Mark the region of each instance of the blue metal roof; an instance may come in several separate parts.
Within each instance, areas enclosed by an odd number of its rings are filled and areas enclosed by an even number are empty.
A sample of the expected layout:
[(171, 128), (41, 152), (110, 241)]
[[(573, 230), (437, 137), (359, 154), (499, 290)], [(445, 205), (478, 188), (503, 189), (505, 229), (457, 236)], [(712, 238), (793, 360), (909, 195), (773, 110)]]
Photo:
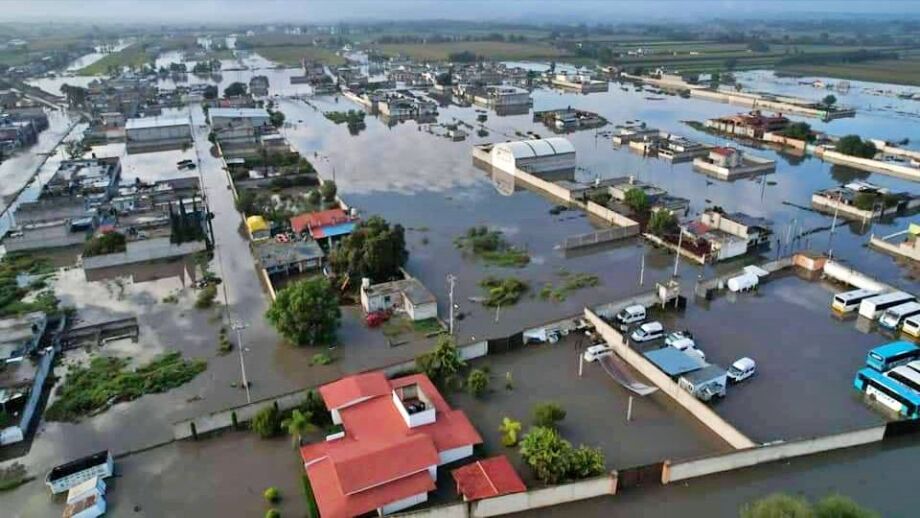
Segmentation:
[(663, 348), (644, 353), (644, 356), (666, 374), (673, 377), (701, 369), (707, 365), (705, 361), (696, 355), (690, 354), (669, 346)]

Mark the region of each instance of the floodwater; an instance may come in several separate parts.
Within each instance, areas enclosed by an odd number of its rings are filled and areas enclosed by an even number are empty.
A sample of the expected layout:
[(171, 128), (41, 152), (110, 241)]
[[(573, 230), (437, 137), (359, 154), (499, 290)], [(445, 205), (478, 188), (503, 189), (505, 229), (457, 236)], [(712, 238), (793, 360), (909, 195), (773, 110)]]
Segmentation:
[[(516, 139), (516, 133), (532, 132), (546, 137), (554, 134), (532, 120), (530, 114), (500, 117), (491, 112), (484, 125), (491, 135), (480, 139), (473, 130), (465, 142), (453, 142), (427, 133), (427, 126), (410, 121), (390, 126), (368, 117), (367, 128), (354, 137), (344, 126), (334, 126), (321, 112), (358, 108), (344, 98), (321, 97), (309, 102), (285, 99), (280, 104), (287, 117), (286, 135), (296, 148), (312, 159), (322, 174), (335, 179), (344, 198), (365, 215), (378, 214), (407, 227), (411, 254), (408, 267), (437, 295), (442, 313), (447, 314), (447, 274), (457, 275), (456, 297), (466, 318), (459, 324), (460, 341), (486, 336), (498, 336), (581, 310), (583, 306), (614, 300), (647, 288), (672, 274), (673, 256), (652, 249), (638, 240), (629, 240), (594, 254), (567, 257), (555, 247), (568, 236), (596, 228), (578, 212), (548, 213), (554, 202), (522, 189), (507, 196), (498, 191), (488, 174), (472, 166), (471, 144)], [(693, 171), (690, 163), (673, 164), (632, 154), (628, 149), (617, 149), (593, 130), (566, 135), (576, 147), (579, 167), (576, 176), (580, 181), (630, 175), (665, 188), (673, 195), (691, 199), (691, 215), (711, 205), (771, 219), (778, 235), (784, 235), (793, 227), (801, 231), (831, 226), (831, 217), (784, 204), (808, 205), (815, 190), (862, 178), (895, 190), (916, 192), (916, 185), (906, 180), (829, 165), (814, 158), (794, 158), (767, 149), (748, 150), (778, 161), (777, 173), (758, 178), (721, 183)], [(640, 119), (651, 125), (709, 143), (726, 144), (728, 140), (698, 132), (681, 122), (737, 113), (737, 106), (676, 97), (645, 101), (646, 94), (612, 84), (609, 92), (584, 95), (545, 89), (534, 91), (534, 111), (568, 106), (598, 112), (613, 123)], [(798, 241), (794, 247), (833, 252), (835, 256), (872, 275), (915, 292), (919, 286), (916, 273), (863, 246), (871, 233), (888, 234), (905, 227), (907, 219), (865, 225), (839, 225), (832, 241), (829, 231), (818, 231)], [(526, 298), (516, 306), (488, 312), (467, 299), (481, 294), (477, 283), (487, 275), (513, 275), (528, 281), (535, 292), (546, 282), (554, 282), (560, 269), (599, 275), (603, 285), (574, 293), (562, 304)], [(501, 229), (512, 243), (531, 252), (532, 263), (524, 269), (489, 268), (459, 253), (452, 241), (470, 227), (482, 223)], [(917, 119), (867, 107), (854, 88), (838, 102), (864, 108), (868, 114), (826, 124), (807, 120), (832, 132), (856, 131), (866, 136), (899, 140), (916, 132)], [(696, 276), (738, 267), (738, 263), (701, 268), (682, 262), (678, 268), (688, 290)], [(474, 108), (442, 107), (439, 122), (463, 121), (477, 127)], [(642, 254), (646, 254), (645, 288), (637, 285)], [(804, 97), (806, 87), (788, 86)], [(775, 246), (762, 259), (777, 256)], [(904, 105), (913, 101), (886, 99)]]
[[(743, 357), (753, 358), (757, 364), (757, 374), (740, 384), (729, 386), (726, 397), (713, 403), (713, 409), (757, 443), (827, 435), (875, 426), (884, 422), (888, 416), (869, 406), (851, 384), (856, 371), (864, 365), (868, 350), (892, 339), (875, 332), (862, 332), (854, 318), (842, 320), (834, 316), (830, 308), (833, 286), (800, 278), (790, 273), (781, 273), (778, 278), (770, 279), (754, 293), (738, 294), (726, 293), (709, 302), (694, 300), (682, 314), (669, 313), (659, 318), (668, 330), (691, 330), (698, 347), (706, 354), (706, 360), (727, 369), (736, 360)], [(645, 351), (663, 346), (661, 340), (638, 348)]]
[[(462, 392), (446, 393), (454, 407), (464, 410), (484, 439), (483, 456), (507, 454), (528, 485), (540, 485), (516, 451), (501, 446), (498, 428), (506, 415), (524, 424), (523, 435), (531, 425), (533, 406), (545, 402), (557, 402), (568, 413), (559, 426), (560, 433), (575, 446), (582, 444), (599, 448), (605, 453), (607, 469), (620, 469), (673, 459), (689, 458), (730, 451), (731, 447), (662, 393), (634, 398), (632, 420), (627, 422), (627, 410), (631, 393), (615, 381), (597, 363), (585, 363), (579, 377), (579, 355), (587, 344), (581, 335), (571, 334), (553, 345), (529, 345), (509, 353), (497, 354), (472, 362), (473, 367), (488, 367), (491, 381), (489, 391), (480, 400)], [(513, 390), (506, 390), (505, 377), (509, 371), (513, 380)]]
[(104, 48), (100, 46), (95, 48), (94, 52), (85, 55), (78, 58), (68, 65), (65, 70), (67, 72), (74, 72), (90, 65), (98, 61), (111, 53), (119, 52), (133, 43), (131, 40), (119, 40), (116, 44), (107, 46)]

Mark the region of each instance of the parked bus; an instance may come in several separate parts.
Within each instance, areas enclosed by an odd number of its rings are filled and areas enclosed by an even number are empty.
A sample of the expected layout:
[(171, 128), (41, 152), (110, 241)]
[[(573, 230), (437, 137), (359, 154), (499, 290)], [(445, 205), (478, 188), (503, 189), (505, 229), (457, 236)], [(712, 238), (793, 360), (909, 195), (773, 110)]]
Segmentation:
[(914, 315), (916, 316), (909, 317), (905, 319), (901, 329), (903, 333), (911, 336), (916, 338), (920, 338), (920, 315)]
[(917, 393), (920, 394), (920, 371), (916, 370), (916, 366), (912, 367), (909, 365), (916, 364), (916, 362), (911, 362), (911, 364), (896, 367), (885, 374), (888, 377), (898, 382)]
[(916, 300), (913, 296), (904, 292), (892, 292), (864, 299), (860, 304), (859, 309), (859, 315), (872, 320), (877, 319), (886, 310), (901, 304)]
[(861, 302), (868, 298), (878, 295), (878, 291), (866, 289), (860, 289), (841, 293), (834, 296), (831, 308), (840, 313), (848, 313), (857, 310)]
[(917, 418), (920, 405), (920, 394), (909, 388), (898, 381), (871, 369), (865, 368), (858, 371), (854, 381), (855, 388), (890, 409), (908, 418)]
[(895, 331), (899, 329), (906, 318), (920, 314), (920, 303), (916, 302), (909, 302), (887, 309), (882, 315), (879, 321), (880, 326), (890, 330)]
[(901, 365), (904, 365), (912, 361), (920, 360), (920, 347), (912, 343), (905, 341), (896, 341), (873, 348), (867, 354), (866, 366), (880, 372), (884, 372)]

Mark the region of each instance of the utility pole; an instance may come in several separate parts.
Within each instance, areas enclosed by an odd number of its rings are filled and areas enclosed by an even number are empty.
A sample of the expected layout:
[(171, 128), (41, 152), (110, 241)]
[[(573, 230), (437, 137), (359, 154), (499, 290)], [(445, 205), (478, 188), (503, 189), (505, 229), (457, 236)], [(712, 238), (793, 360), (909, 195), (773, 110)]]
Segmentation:
[(448, 274), (447, 279), (449, 286), (449, 334), (452, 335), (454, 334), (454, 322), (455, 318), (454, 299), (454, 290), (456, 278), (453, 274)]
[(643, 251), (643, 255), (641, 257), (640, 269), (639, 286), (643, 286), (644, 282), (645, 259), (645, 254)]
[(633, 402), (634, 398), (631, 394), (629, 397), (627, 411), (627, 419), (626, 417), (627, 422), (631, 421), (632, 417)]
[(232, 329), (236, 330), (237, 338), (237, 345), (241, 368), (242, 382), (244, 387), (245, 387), (247, 399), (247, 403), (251, 403), (251, 396), (250, 389), (246, 373), (243, 353), (242, 330), (248, 327), (245, 322), (238, 320), (234, 320), (231, 324)]
[[(839, 207), (842, 198), (842, 194), (838, 196), (837, 204), (835, 206), (834, 216), (832, 221), (832, 225), (830, 231), (828, 246), (828, 257), (832, 257), (833, 250), (832, 249), (833, 238), (836, 231), (836, 227), (838, 216), (839, 211)], [(873, 208), (874, 211), (874, 205)]]
[(681, 253), (682, 241), (684, 231), (681, 227), (675, 260), (673, 276), (675, 277), (678, 275), (678, 271), (679, 261)]

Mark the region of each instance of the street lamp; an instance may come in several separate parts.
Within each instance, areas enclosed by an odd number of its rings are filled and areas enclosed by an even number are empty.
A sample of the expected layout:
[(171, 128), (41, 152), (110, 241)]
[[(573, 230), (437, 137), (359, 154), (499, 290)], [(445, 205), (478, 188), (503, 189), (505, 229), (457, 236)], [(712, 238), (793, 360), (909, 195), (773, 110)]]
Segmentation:
[(242, 330), (247, 328), (248, 326), (245, 322), (238, 320), (231, 321), (231, 328), (236, 331), (237, 337), (237, 344), (241, 368), (242, 382), (244, 387), (245, 387), (247, 399), (247, 403), (251, 403), (251, 395), (248, 381), (246, 373), (243, 353)]

